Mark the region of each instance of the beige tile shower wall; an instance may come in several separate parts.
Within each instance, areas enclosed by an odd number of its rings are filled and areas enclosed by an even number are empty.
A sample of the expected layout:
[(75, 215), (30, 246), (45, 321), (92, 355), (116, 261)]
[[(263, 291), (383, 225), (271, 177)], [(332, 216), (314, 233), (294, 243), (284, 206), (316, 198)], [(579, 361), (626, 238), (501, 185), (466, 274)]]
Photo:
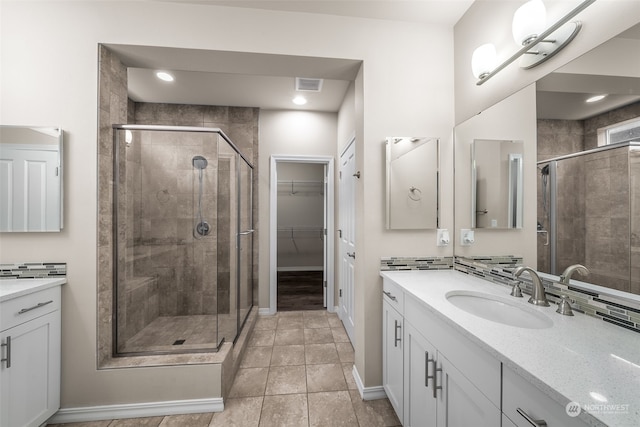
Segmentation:
[[(113, 279), (113, 249), (112, 222), (113, 196), (112, 192), (113, 180), (113, 162), (114, 150), (112, 124), (125, 123), (127, 119), (127, 76), (126, 69), (117, 57), (104, 47), (100, 45), (99, 56), (100, 63), (99, 86), (99, 108), (98, 181), (98, 316), (98, 365), (111, 358), (112, 346)], [(124, 254), (118, 264), (119, 268), (118, 275), (125, 276), (126, 261), (124, 257), (126, 242), (118, 253)], [(126, 308), (119, 313), (118, 322), (126, 328)], [(119, 303), (126, 304), (126, 292), (120, 292), (121, 299)]]
[(640, 294), (640, 150), (632, 148), (629, 153), (629, 174), (630, 208), (630, 246), (631, 254), (630, 258), (631, 268), (630, 293)]
[[(230, 265), (229, 254), (225, 252), (215, 256), (216, 247), (227, 247), (230, 243), (230, 238), (227, 233), (213, 234), (214, 229), (229, 230), (228, 222), (215, 224), (215, 220), (224, 221), (224, 215), (217, 214), (217, 218), (208, 218), (213, 229), (211, 234), (204, 239), (195, 241), (191, 236), (193, 228), (190, 224), (195, 217), (196, 207), (194, 200), (178, 200), (178, 206), (193, 206), (192, 211), (180, 214), (180, 230), (187, 230), (189, 235), (178, 236), (179, 241), (190, 241), (190, 245), (185, 247), (186, 254), (173, 254), (179, 258), (186, 257), (183, 265), (198, 266), (207, 266), (202, 268), (189, 268), (178, 271), (173, 275), (168, 271), (161, 280), (160, 285), (161, 294), (167, 293), (170, 297), (160, 314), (213, 314), (215, 308), (210, 304), (202, 304), (202, 297), (206, 297), (216, 290), (205, 288), (193, 289), (193, 283), (203, 284), (202, 278), (197, 276), (203, 271), (214, 276), (217, 283), (217, 308), (220, 313), (228, 313), (233, 304), (230, 300), (230, 285), (235, 267)], [(220, 128), (233, 142), (245, 157), (257, 167), (258, 121), (260, 111), (256, 108), (169, 104), (135, 103), (135, 124), (172, 125)], [(175, 159), (177, 154), (165, 147), (154, 147), (146, 153), (152, 158), (157, 158), (161, 166), (163, 161), (170, 163), (163, 166), (173, 166), (171, 159)], [(192, 177), (198, 177), (191, 164), (191, 158), (201, 152), (190, 152), (180, 149), (184, 158), (182, 164), (186, 166)], [(205, 188), (226, 188), (230, 185), (228, 173), (221, 173), (221, 182), (205, 182)], [(218, 194), (217, 212), (228, 211), (230, 195)], [(257, 297), (257, 245), (254, 245), (253, 262), (254, 276), (254, 302)], [(254, 170), (254, 190), (253, 216), (257, 219), (257, 187), (256, 183), (257, 171)], [(206, 203), (214, 203), (215, 197), (209, 197), (205, 194), (203, 207), (206, 212), (216, 212), (216, 206), (206, 206)], [(194, 186), (180, 193), (185, 198), (197, 193)], [(217, 261), (218, 272), (216, 277), (215, 270), (206, 259), (213, 259)], [(206, 151), (208, 147), (217, 146), (205, 142), (197, 149)], [(207, 159), (217, 159), (217, 153), (204, 153)], [(216, 238), (218, 245), (206, 245), (205, 241)], [(188, 141), (173, 141), (179, 145), (190, 144), (199, 145)], [(170, 235), (172, 230), (163, 230), (159, 235)], [(218, 174), (204, 174), (214, 180)], [(150, 182), (159, 182), (152, 176)], [(151, 225), (149, 232), (157, 228)], [(185, 170), (178, 176), (185, 176)], [(253, 239), (257, 241), (257, 231)], [(197, 181), (192, 181), (193, 185), (197, 185)], [(158, 218), (164, 223), (164, 218)]]
[(630, 235), (629, 172), (628, 147), (621, 148), (584, 156), (584, 170), (586, 194), (585, 226), (586, 250), (585, 261), (590, 269), (589, 281), (604, 286), (625, 291), (630, 291)]
[[(562, 163), (558, 170), (559, 183), (558, 194), (563, 196), (557, 202), (563, 207), (558, 210), (558, 252), (560, 256), (558, 270), (575, 263), (584, 263), (585, 240), (584, 235), (584, 182), (582, 178), (583, 164), (578, 160), (567, 160)], [(537, 125), (538, 147), (536, 160), (540, 161), (582, 151), (584, 150), (584, 122), (577, 120), (565, 120), (537, 119)], [(549, 246), (545, 246), (547, 235), (539, 234), (537, 238), (538, 252), (538, 270), (550, 272)], [(544, 214), (541, 170), (537, 169), (537, 188), (538, 200), (537, 204), (538, 220), (542, 225), (544, 230), (549, 231), (550, 226), (548, 214)], [(547, 202), (549, 207), (549, 192), (550, 180), (547, 179)]]

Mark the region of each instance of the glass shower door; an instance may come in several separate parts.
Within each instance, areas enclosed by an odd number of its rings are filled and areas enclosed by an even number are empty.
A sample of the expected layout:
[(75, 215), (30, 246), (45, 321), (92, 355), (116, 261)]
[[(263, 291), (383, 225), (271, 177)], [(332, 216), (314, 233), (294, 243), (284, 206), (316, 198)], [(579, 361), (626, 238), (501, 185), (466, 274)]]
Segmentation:
[(239, 215), (240, 231), (238, 235), (238, 250), (239, 264), (238, 275), (239, 281), (238, 285), (239, 310), (238, 327), (241, 328), (245, 321), (251, 309), (253, 302), (253, 240), (254, 232), (253, 228), (252, 185), (252, 169), (245, 161), (239, 160)]
[(237, 292), (238, 268), (237, 243), (238, 221), (238, 156), (235, 150), (221, 138), (218, 147), (218, 201), (217, 206), (218, 262), (218, 328), (220, 336), (226, 341), (234, 341), (238, 331), (238, 305)]

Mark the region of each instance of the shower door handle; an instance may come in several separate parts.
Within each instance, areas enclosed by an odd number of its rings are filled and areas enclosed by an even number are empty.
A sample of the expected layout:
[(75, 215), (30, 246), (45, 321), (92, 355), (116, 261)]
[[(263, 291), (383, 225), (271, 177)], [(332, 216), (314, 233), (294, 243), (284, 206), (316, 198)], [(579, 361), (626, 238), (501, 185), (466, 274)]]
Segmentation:
[(545, 241), (544, 246), (548, 246), (549, 244), (549, 234), (547, 230), (537, 230), (537, 233), (540, 234), (545, 234), (546, 238), (546, 243)]
[(255, 230), (253, 229), (249, 229), (251, 230), (247, 230), (245, 231), (239, 232), (239, 235), (246, 235), (254, 233)]

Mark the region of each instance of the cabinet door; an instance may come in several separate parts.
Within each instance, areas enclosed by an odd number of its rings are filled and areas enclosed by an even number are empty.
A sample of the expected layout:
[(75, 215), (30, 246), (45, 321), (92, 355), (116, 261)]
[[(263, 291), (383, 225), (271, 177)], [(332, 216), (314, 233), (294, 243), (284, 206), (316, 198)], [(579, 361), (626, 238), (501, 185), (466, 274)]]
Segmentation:
[(437, 427), (466, 427), (470, 426), (501, 427), (501, 411), (483, 394), (453, 365), (439, 352), (436, 367), (442, 371), (433, 372), (437, 380), (436, 385), (443, 388), (437, 390)]
[(0, 364), (0, 427), (40, 426), (59, 409), (60, 398), (60, 312), (56, 311), (4, 331), (0, 336), (0, 341), (5, 345), (10, 337), (10, 349), (3, 345), (2, 358), (6, 358), (10, 354), (10, 368), (5, 361)]
[(386, 393), (401, 423), (403, 422), (403, 349), (404, 345), (402, 336), (403, 332), (403, 319), (397, 311), (389, 305), (387, 301), (383, 299), (383, 385)]
[(436, 425), (436, 399), (433, 395), (433, 378), (429, 377), (433, 375), (432, 369), (433, 361), (436, 357), (436, 350), (405, 318), (405, 333), (404, 364), (405, 368), (404, 383), (404, 427), (432, 427)]

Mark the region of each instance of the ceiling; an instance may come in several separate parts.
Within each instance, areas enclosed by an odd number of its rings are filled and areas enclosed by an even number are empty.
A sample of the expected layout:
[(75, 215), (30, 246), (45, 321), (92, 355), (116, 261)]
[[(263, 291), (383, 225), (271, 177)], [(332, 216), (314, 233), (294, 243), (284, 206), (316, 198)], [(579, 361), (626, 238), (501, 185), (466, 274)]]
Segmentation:
[[(640, 51), (640, 24), (623, 32), (616, 37), (539, 80), (537, 84), (537, 118), (569, 120), (582, 120), (640, 100), (640, 63), (637, 56), (629, 53)], [(601, 94), (608, 94), (603, 100), (593, 103), (585, 103), (586, 98)]]
[(232, 7), (307, 13), (363, 18), (413, 22), (429, 24), (440, 24), (453, 26), (472, 4), (474, 0), (282, 0), (278, 1), (266, 0), (249, 1), (241, 0), (151, 0), (166, 2)]
[[(354, 79), (361, 65), (361, 61), (330, 58), (323, 58), (141, 46), (107, 45), (119, 55), (129, 70), (129, 93), (134, 101), (254, 107), (265, 109), (292, 109), (337, 112), (350, 83)], [(615, 49), (619, 48), (608, 42), (538, 81), (537, 109), (539, 118), (579, 120), (640, 100), (640, 63), (636, 60), (634, 69), (623, 73), (603, 69), (602, 63), (613, 69), (620, 58), (633, 57), (625, 53), (615, 55)], [(449, 25), (454, 26), (474, 0), (384, 0), (380, 1), (360, 0), (343, 1), (319, 0), (246, 1), (242, 0), (148, 0), (151, 1), (309, 13)], [(320, 93), (304, 92), (308, 102), (305, 106), (294, 105), (291, 101), (296, 94), (294, 77), (320, 78), (325, 80)], [(637, 43), (636, 51), (640, 51), (640, 24), (623, 32), (614, 40)], [(176, 80), (170, 84), (155, 79), (154, 72), (159, 69), (171, 71)], [(600, 93), (608, 93), (607, 97), (598, 103), (586, 104), (584, 99)]]
[[(337, 112), (343, 100), (349, 84), (357, 75), (362, 62), (353, 60), (245, 53), (111, 44), (107, 46), (117, 54), (128, 68), (129, 94), (132, 100), (139, 102), (176, 103), (254, 107), (265, 109), (289, 109)], [(453, 26), (470, 6), (473, 0), (354, 0), (349, 1), (315, 0), (253, 1), (231, 0), (149, 0), (154, 1), (216, 6), (249, 8), (412, 22)], [(303, 106), (294, 105), (291, 100), (298, 94), (295, 89), (295, 77), (316, 78), (324, 79), (321, 93), (305, 92), (308, 103)], [(154, 73), (160, 69), (170, 71), (176, 79), (170, 83), (163, 82), (155, 78)]]

